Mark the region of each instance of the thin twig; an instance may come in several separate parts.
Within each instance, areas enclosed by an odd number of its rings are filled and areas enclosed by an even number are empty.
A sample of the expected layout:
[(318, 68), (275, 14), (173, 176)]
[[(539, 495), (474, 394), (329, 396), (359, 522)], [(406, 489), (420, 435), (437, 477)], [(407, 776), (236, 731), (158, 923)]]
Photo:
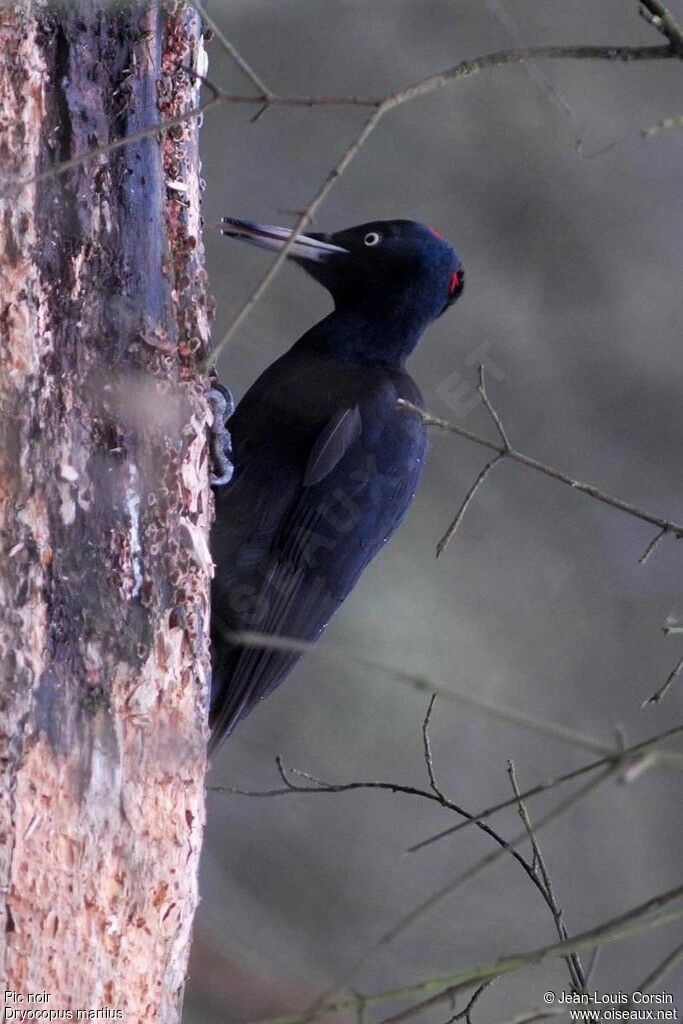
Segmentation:
[(494, 983), (495, 979), (492, 978), (482, 983), (475, 991), (462, 1011), (454, 1014), (445, 1024), (455, 1024), (455, 1022), (463, 1020), (468, 1024), (472, 1024), (471, 1017), (472, 1010), (479, 999), (488, 988)]
[(449, 986), (444, 989), (397, 1013), (380, 1020), (379, 1024), (402, 1024), (416, 1016), (443, 1004), (449, 1001), (452, 1011), (455, 1006), (457, 996), (470, 989), (476, 984), (475, 980)]
[(382, 102), (389, 110), (420, 97), (431, 94), (452, 83), (496, 67), (519, 64), (536, 59), (550, 59), (605, 60), (611, 62), (635, 62), (675, 58), (671, 46), (634, 47), (579, 45), (571, 46), (546, 46), (514, 48), (490, 53), (471, 60), (464, 60), (452, 67), (422, 80), (406, 88), (397, 91)]
[(666, 131), (683, 128), (683, 115), (676, 115), (659, 120), (650, 126), (641, 130), (641, 139), (649, 139)]
[(477, 492), (494, 466), (511, 450), (510, 442), (499, 415), (493, 406), (486, 391), (485, 372), (483, 364), (479, 364), (478, 373), (478, 385), (477, 389), (484, 405), (492, 419), (502, 441), (503, 449), (485, 464), (467, 493), (449, 526), (439, 541), (436, 548), (436, 558), (440, 557), (454, 536), (461, 523), (466, 511)]
[(644, 565), (667, 534), (666, 528), (661, 528), (649, 543), (638, 560), (639, 564)]
[[(679, 57), (683, 57), (683, 31), (675, 18), (660, 0), (641, 0), (639, 15), (655, 28), (669, 41), (672, 52)], [(612, 141), (589, 154), (583, 154), (581, 140), (577, 144), (577, 151), (581, 157), (591, 159), (601, 156), (636, 137), (646, 140), (670, 129), (683, 127), (683, 116), (679, 115), (665, 118), (646, 128), (640, 130), (636, 136), (628, 135)]]
[[(289, 776), (280, 755), (276, 757), (277, 768), (284, 785), (284, 789), (252, 791), (219, 786), (209, 787), (212, 792), (261, 797), (283, 796), (292, 793), (307, 794), (340, 793), (364, 789), (376, 789), (414, 796), (433, 801), (472, 822), (474, 816), (444, 795), (436, 780), (429, 736), (429, 728), (435, 701), (432, 696), (422, 727), (424, 755), (431, 787), (430, 791), (393, 782), (357, 782), (342, 784), (332, 784), (304, 771), (289, 768)], [(513, 764), (509, 762), (509, 774), (525, 830), (510, 843), (481, 821), (478, 826), (495, 840), (501, 849), (498, 853), (486, 857), (439, 894), (439, 898), (449, 893), (498, 858), (499, 853), (508, 852), (518, 862), (539, 892), (551, 912), (560, 941), (568, 940), (568, 934), (564, 925), (562, 911), (556, 900), (551, 880), (517, 783)], [(586, 982), (578, 954), (569, 954), (567, 960), (572, 983), (576, 991), (585, 991)], [(556, 817), (558, 810), (564, 811), (602, 780), (598, 779), (590, 783), (541, 820), (539, 827), (543, 827)], [(515, 848), (527, 836), (531, 841), (534, 858), (532, 865)], [(294, 784), (290, 778), (292, 774), (304, 779), (309, 785)], [(610, 773), (618, 768), (617, 762), (606, 771)], [(433, 906), (433, 896), (428, 903)], [(542, 875), (539, 879), (537, 867)], [(456, 1015), (457, 1020), (464, 1015)]]
[[(418, 919), (461, 888), (499, 860), (506, 851), (501, 849), (486, 855), (436, 892), (393, 926), (380, 940), (381, 946), (392, 942)], [(537, 834), (568, 811), (615, 773), (615, 768), (611, 766), (585, 784), (539, 819), (535, 827)], [(527, 833), (525, 829), (506, 844), (508, 851), (515, 851), (527, 838)]]
[(669, 9), (659, 0), (640, 0), (641, 5), (638, 12), (669, 41), (672, 48), (678, 56), (683, 56), (683, 30)]
[(453, 519), (438, 542), (436, 548), (436, 557), (439, 558), (444, 552), (456, 533), (469, 506), (479, 489), (494, 466), (505, 457), (505, 452), (500, 452), (487, 462), (481, 470), (465, 496)]
[[(546, 895), (546, 901), (551, 911), (556, 930), (561, 942), (569, 938), (563, 918), (563, 911), (557, 902), (552, 881), (530, 819), (526, 805), (521, 795), (517, 780), (514, 762), (510, 759), (508, 763), (508, 773), (513, 791), (518, 804), (518, 811), (530, 841), (534, 857), (533, 863), (537, 865), (540, 871)], [(565, 959), (574, 991), (584, 991), (586, 986), (586, 979), (578, 954), (571, 954)]]
[[(473, 817), (466, 809), (444, 795), (436, 783), (428, 734), (428, 727), (434, 703), (433, 697), (423, 724), (424, 751), (430, 780), (431, 790), (395, 782), (366, 781), (336, 784), (328, 782), (299, 769), (286, 769), (281, 755), (276, 756), (276, 766), (283, 783), (283, 788), (263, 790), (248, 790), (220, 785), (207, 787), (207, 791), (220, 794), (264, 798), (278, 797), (294, 794), (336, 794), (362, 790), (379, 790), (399, 794), (418, 797), (432, 801), (470, 821)], [(554, 914), (555, 910), (549, 901), (543, 882), (539, 879), (533, 867), (519, 851), (488, 824), (482, 822), (477, 826), (496, 842), (502, 851), (508, 852), (517, 861)], [(292, 781), (291, 774), (303, 779), (309, 784), (297, 784)]]
[(596, 946), (593, 950), (586, 971), (585, 980), (586, 990), (592, 978), (598, 961), (600, 956), (601, 948), (600, 946)]
[(424, 754), (428, 775), (431, 788), (440, 801), (446, 806), (449, 802), (437, 784), (433, 763), (429, 733), (429, 727), (435, 703), (437, 698), (436, 694), (432, 694), (422, 727), (423, 745)]
[[(427, 1011), (445, 1002), (450, 1000), (452, 1008), (457, 996), (473, 986), (474, 982), (469, 982), (450, 986), (435, 995), (416, 1003), (397, 1014), (392, 1015), (380, 1021), (380, 1024), (403, 1024), (418, 1015), (423, 1015)], [(454, 1014), (445, 1024), (451, 1024), (464, 1019), (467, 1024), (471, 1024), (471, 1012), (476, 1002), (486, 989), (497, 980), (492, 978), (480, 984), (464, 1009), (458, 1013)]]
[(453, 67), (389, 95), (377, 105), (352, 141), (317, 190), (293, 227), (291, 235), (266, 273), (241, 307), (211, 355), (213, 362), (217, 359), (280, 270), (291, 249), (296, 235), (303, 231), (336, 182), (341, 177), (381, 120), (387, 113), (415, 99), (429, 95), (455, 82), (495, 67), (522, 63), (530, 59), (596, 59), (612, 61), (636, 61), (656, 59), (669, 59), (675, 56), (670, 46), (636, 47), (573, 46), (548, 46), (514, 49), (494, 52), (475, 59), (462, 61)]
[[(672, 727), (655, 736), (628, 747), (614, 751), (608, 755), (527, 789), (520, 796), (525, 801), (591, 772), (610, 765), (617, 768), (626, 763), (637, 761), (647, 750), (652, 757), (652, 748), (665, 739), (683, 733), (683, 723)], [(407, 852), (412, 853), (458, 832), (472, 824), (483, 820), (517, 803), (517, 798), (510, 798), (490, 806), (475, 815), (472, 822), (464, 822), (429, 837), (410, 848)]]
[(661, 119), (654, 123), (633, 133), (628, 134), (612, 140), (602, 145), (597, 149), (588, 153), (584, 152), (582, 140), (578, 140), (576, 144), (576, 151), (581, 159), (596, 159), (619, 147), (635, 141), (646, 141), (670, 130), (683, 128), (683, 115), (677, 115)]
[(435, 416), (407, 400), (399, 399), (398, 406), (418, 416), (426, 426), (433, 426), (452, 433), (508, 457), (514, 461), (564, 484), (600, 502), (657, 527), (679, 538), (683, 537), (683, 524), (657, 516), (628, 502), (624, 501), (606, 493), (596, 486), (584, 483), (554, 468), (512, 448), (506, 448), (470, 431), (465, 428)]
[(29, 186), (53, 179), (81, 166), (89, 161), (116, 151), (121, 148), (144, 140), (159, 134), (163, 134), (175, 127), (186, 123), (201, 116), (205, 113), (225, 102), (221, 94), (201, 103), (182, 114), (171, 117), (128, 135), (123, 136), (74, 156), (40, 173), (11, 181), (0, 190), (0, 200), (12, 196)]
[(501, 439), (503, 446), (503, 450), (500, 454), (504, 454), (512, 449), (510, 441), (501, 419), (499, 415), (493, 406), (489, 398), (486, 387), (485, 372), (484, 365), (480, 363), (478, 369), (478, 383), (477, 390), (489, 414), (492, 419)]
[[(566, 117), (576, 122), (578, 117), (565, 96), (561, 94), (551, 80), (534, 61), (525, 61), (522, 66), (529, 79), (537, 85), (550, 101), (552, 105)], [(488, 7), (507, 33), (512, 44), (516, 46), (523, 46), (525, 41), (519, 28), (509, 11), (505, 8), (500, 0), (488, 0)]]
[(683, 655), (659, 689), (643, 702), (641, 706), (643, 709), (649, 706), (657, 704), (665, 697), (671, 687), (676, 681), (683, 670)]
[(683, 959), (683, 943), (681, 943), (642, 980), (636, 987), (635, 991), (641, 992), (645, 992), (658, 986), (662, 981)]
[[(550, 722), (477, 696), (469, 692), (455, 690), (425, 676), (404, 671), (374, 660), (356, 655), (345, 649), (331, 644), (320, 645), (290, 637), (262, 633), (248, 630), (234, 631), (223, 629), (224, 636), (232, 642), (264, 649), (288, 651), (383, 673), (391, 679), (406, 685), (421, 693), (433, 693), (443, 700), (462, 704), (489, 716), (607, 757), (599, 762), (603, 765), (615, 756), (612, 745), (568, 728), (559, 723)], [(676, 751), (665, 750), (658, 753), (659, 764), (679, 770), (683, 768), (683, 754)]]
[(233, 642), (259, 648), (288, 651), (309, 655), (323, 660), (341, 663), (384, 674), (393, 680), (409, 686), (420, 693), (435, 693), (440, 699), (463, 704), (484, 714), (595, 753), (605, 753), (612, 750), (611, 745), (567, 728), (561, 724), (539, 719), (526, 713), (485, 699), (470, 692), (455, 690), (427, 677), (390, 666), (384, 663), (357, 655), (331, 644), (319, 645), (289, 637), (244, 630), (224, 633)]
[[(366, 1007), (404, 999), (412, 995), (426, 994), (441, 990), (444, 998), (449, 998), (454, 987), (461, 990), (465, 987), (542, 964), (547, 960), (565, 956), (568, 952), (589, 950), (598, 945), (605, 945), (620, 941), (655, 927), (660, 927), (680, 919), (683, 914), (683, 908), (667, 911), (663, 909), (683, 896), (683, 884), (657, 896), (565, 942), (552, 944), (526, 953), (521, 953), (501, 958), (496, 962), (380, 992), (364, 996)], [(326, 1002), (302, 1013), (293, 1013), (266, 1019), (251, 1024), (294, 1024), (355, 1008), (357, 1001), (356, 996), (346, 996), (331, 1002)]]
[(364, 995), (357, 991), (352, 990), (356, 1001), (356, 1020), (357, 1024), (365, 1024), (366, 1014), (366, 1000)]
[[(312, 201), (297, 231), (301, 230), (336, 180), (345, 170), (384, 114), (418, 97), (428, 95), (456, 81), (493, 67), (520, 63), (530, 59), (593, 59), (629, 62), (668, 59), (677, 56), (671, 46), (629, 47), (587, 46), (551, 46), (494, 52), (470, 61), (463, 61), (451, 69), (424, 79), (383, 99), (355, 97), (289, 97), (269, 95), (266, 105), (298, 107), (339, 106), (357, 106), (374, 108), (373, 113)], [(219, 96), (182, 114), (159, 122), (140, 131), (83, 152), (39, 174), (9, 182), (0, 192), (0, 199), (12, 195), (26, 187), (61, 175), (101, 155), (105, 155), (119, 148), (144, 139), (196, 118), (213, 107), (228, 104), (264, 104), (264, 96), (238, 96), (222, 92)], [(244, 319), (241, 312), (234, 322), (235, 330)], [(270, 270), (267, 276), (269, 284), (272, 279)], [(248, 309), (254, 304), (248, 299)], [(221, 348), (230, 339), (224, 339)]]
[(201, 0), (194, 0), (193, 4), (201, 17), (211, 28), (218, 39), (223, 49), (258, 91), (260, 99), (270, 100), (273, 94), (260, 77), (236, 49), (226, 36), (215, 20), (206, 10)]
[[(374, 943), (364, 950), (361, 956), (351, 964), (333, 987), (325, 991), (311, 1007), (316, 1009), (333, 995), (351, 982), (358, 972), (366, 967), (369, 959), (380, 952), (446, 899), (500, 860), (507, 853), (515, 851), (528, 837), (524, 830), (507, 843), (506, 848), (493, 851), (480, 859), (402, 917)], [(537, 834), (559, 818), (598, 787), (616, 772), (616, 766), (611, 766), (584, 785), (538, 820), (536, 827)], [(450, 983), (456, 983), (461, 978), (456, 978)], [(483, 975), (475, 980), (485, 980)], [(566, 950), (571, 952), (573, 947)]]
[[(450, 1001), (453, 1008), (457, 994), (473, 986), (473, 982), (448, 987), (435, 995), (427, 998), (399, 1013), (383, 1019), (379, 1024), (402, 1024), (417, 1015), (445, 1002)], [(445, 1024), (454, 1024), (458, 1021), (465, 1020), (467, 1024), (471, 1024), (471, 1013), (476, 1003), (485, 990), (496, 980), (489, 979), (479, 985), (463, 1010), (452, 1015)]]
[(214, 363), (233, 337), (243, 322), (271, 284), (286, 260), (298, 235), (304, 230), (336, 181), (341, 177), (363, 144), (372, 132), (385, 112), (384, 102), (373, 110), (360, 132), (347, 148), (339, 161), (335, 164), (293, 226), (289, 237), (273, 262), (233, 319), (220, 341), (207, 357), (206, 364)]

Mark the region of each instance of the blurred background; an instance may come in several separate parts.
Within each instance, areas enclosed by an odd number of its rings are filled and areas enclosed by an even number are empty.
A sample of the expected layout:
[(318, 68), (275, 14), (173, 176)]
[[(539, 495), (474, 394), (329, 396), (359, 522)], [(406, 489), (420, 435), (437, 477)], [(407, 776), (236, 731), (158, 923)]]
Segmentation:
[[(563, 60), (487, 71), (389, 114), (315, 216), (318, 230), (332, 231), (371, 219), (406, 217), (436, 226), (457, 246), (467, 270), (464, 298), (428, 331), (410, 364), (430, 411), (495, 438), (492, 424), (476, 400), (476, 363), (487, 364), (489, 393), (518, 449), (659, 514), (683, 520), (681, 477), (680, 306), (683, 223), (680, 131), (663, 132), (644, 142), (639, 130), (680, 112), (681, 64), (666, 62), (628, 65)], [(372, 563), (320, 645), (400, 668), (611, 743), (619, 726), (630, 743), (675, 724), (683, 701), (681, 681), (658, 706), (640, 709), (683, 654), (683, 639), (663, 638), (662, 625), (683, 619), (683, 544), (667, 538), (643, 567), (637, 561), (655, 530), (510, 462), (497, 466), (479, 491), (450, 547), (437, 563), (434, 547), (486, 459), (485, 451), (452, 435), (434, 433), (422, 486), (401, 531)], [(380, 791), (264, 799), (210, 794), (198, 916), (184, 1014), (186, 1024), (261, 1018), (304, 1009), (405, 913), (494, 847), (490, 839), (473, 828), (406, 858), (405, 848), (456, 819), (423, 800)], [(274, 92), (287, 95), (383, 95), (461, 60), (517, 44), (659, 44), (660, 38), (625, 0), (338, 0), (214, 0), (207, 10)], [(426, 786), (421, 730), (428, 698), (381, 671), (311, 654), (234, 735), (215, 759), (207, 784), (260, 789), (279, 785), (274, 757), (333, 782), (379, 779)], [(655, 768), (629, 784), (608, 781), (539, 837), (570, 932), (583, 931), (680, 881), (682, 773)], [(269, 109), (253, 124), (253, 106), (212, 110), (202, 128), (206, 222), (228, 215), (291, 226), (368, 115), (361, 109)], [(505, 857), (375, 955), (367, 956), (351, 988), (366, 994), (476, 965), (555, 941), (551, 916), (518, 864)], [(441, 700), (430, 731), (441, 788), (473, 812), (510, 795), (505, 761), (513, 758), (523, 787), (591, 760), (591, 752)], [(226, 348), (218, 369), (236, 397), (330, 307), (327, 294), (295, 267), (287, 266)], [(208, 267), (218, 306), (214, 337), (218, 341), (273, 258), (207, 231)], [(595, 970), (594, 985), (601, 992), (632, 989), (682, 939), (680, 922), (603, 949)], [(545, 989), (567, 989), (565, 964), (558, 961), (499, 981), (478, 1003), (474, 1022), (497, 1021), (540, 1003)], [(211, 78), (228, 91), (248, 92), (251, 87), (214, 40), (209, 46)], [(562, 789), (529, 804), (536, 818), (569, 792)], [(683, 1010), (681, 969), (662, 985)], [(519, 830), (512, 810), (494, 821), (506, 837)], [(417, 1019), (443, 1021), (451, 1015), (443, 1006)]]

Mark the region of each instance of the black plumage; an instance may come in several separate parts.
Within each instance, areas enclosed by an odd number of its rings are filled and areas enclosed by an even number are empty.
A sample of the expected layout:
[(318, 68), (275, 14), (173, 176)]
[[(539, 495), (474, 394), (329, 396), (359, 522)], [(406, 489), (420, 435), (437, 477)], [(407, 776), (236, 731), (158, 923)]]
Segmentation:
[[(399, 397), (421, 405), (421, 394), (403, 364), (427, 324), (443, 311), (462, 291), (463, 269), (452, 247), (434, 231), (406, 220), (365, 225), (329, 236), (298, 236), (291, 255), (331, 292), (336, 310), (310, 330), (253, 384), (228, 422), (235, 470), (231, 481), (216, 488), (216, 515), (211, 541), (216, 570), (212, 588), (212, 748), (281, 682), (300, 655), (294, 652), (240, 644), (234, 635), (244, 630), (308, 641), (317, 639), (370, 560), (398, 527), (412, 501), (424, 460), (426, 440), (422, 422), (397, 408)], [(289, 232), (268, 226), (226, 220), (223, 232), (271, 248), (283, 246)]]

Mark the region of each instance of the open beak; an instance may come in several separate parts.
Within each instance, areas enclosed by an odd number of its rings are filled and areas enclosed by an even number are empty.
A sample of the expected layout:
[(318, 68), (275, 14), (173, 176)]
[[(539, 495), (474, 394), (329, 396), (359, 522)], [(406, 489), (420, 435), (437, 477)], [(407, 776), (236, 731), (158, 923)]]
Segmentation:
[[(223, 218), (220, 226), (222, 235), (246, 241), (253, 245), (272, 251), (280, 251), (288, 241), (292, 233), (290, 229), (266, 224), (255, 223), (231, 218)], [(297, 235), (289, 250), (289, 255), (296, 260), (322, 262), (335, 255), (348, 253), (347, 249), (333, 244), (326, 240), (327, 236), (317, 234)]]

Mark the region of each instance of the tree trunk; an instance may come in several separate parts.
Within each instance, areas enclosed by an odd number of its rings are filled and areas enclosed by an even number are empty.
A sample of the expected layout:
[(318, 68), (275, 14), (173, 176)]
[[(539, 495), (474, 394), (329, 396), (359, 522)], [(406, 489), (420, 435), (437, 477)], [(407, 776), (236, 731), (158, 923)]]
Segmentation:
[[(100, 1012), (96, 1019), (177, 1022), (197, 893), (197, 868), (203, 830), (209, 600), (207, 410), (200, 362), (208, 344), (209, 306), (200, 237), (197, 119), (171, 129), (98, 155), (65, 174), (43, 178), (0, 200), (0, 532), (0, 664), (4, 673), (0, 701), (0, 901), (3, 906), (0, 982), (7, 1007)], [(199, 18), (184, 2), (161, 7), (83, 0), (62, 5), (30, 3), (0, 10), (0, 185), (41, 174), (66, 159), (184, 112), (198, 103), (196, 78), (182, 70), (204, 60)], [(49, 1002), (30, 997), (49, 992)]]

